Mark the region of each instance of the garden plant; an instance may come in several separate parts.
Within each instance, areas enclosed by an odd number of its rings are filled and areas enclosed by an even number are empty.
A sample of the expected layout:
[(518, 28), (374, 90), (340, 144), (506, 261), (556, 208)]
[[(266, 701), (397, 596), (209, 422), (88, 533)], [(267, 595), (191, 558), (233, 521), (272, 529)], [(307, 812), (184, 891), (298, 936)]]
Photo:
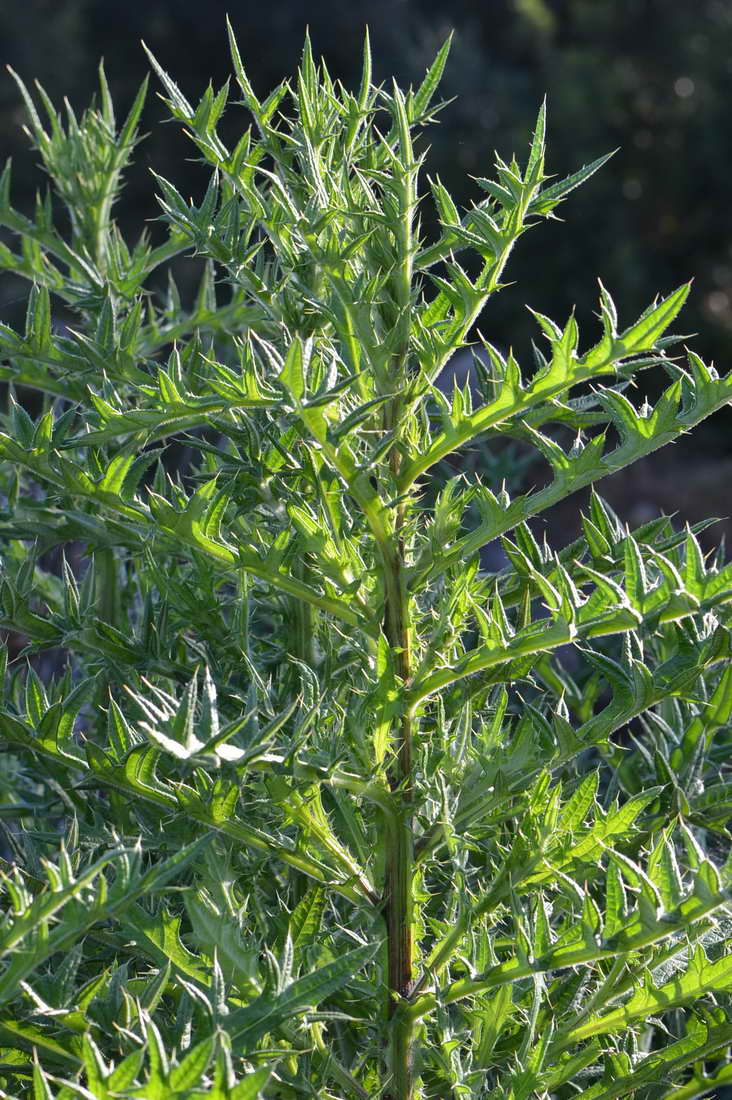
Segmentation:
[[(559, 182), (545, 173), (545, 108), (521, 159), (497, 160), (494, 177), (477, 179), (475, 204), (461, 213), (439, 180), (422, 173), (447, 42), (417, 90), (373, 85), (367, 41), (360, 88), (346, 91), (305, 46), (298, 74), (260, 101), (230, 35), (236, 89), (207, 90), (196, 107), (152, 58), (169, 109), (211, 174), (197, 202), (157, 177), (163, 223), (129, 244), (112, 216), (144, 107), (144, 87), (120, 125), (101, 69), (99, 100), (79, 117), (17, 80), (49, 186), (30, 215), (12, 205), (9, 165), (0, 183), (0, 268), (29, 284), (26, 330), (0, 326), (0, 374), (8, 393), (0, 449), (1, 624), (8, 640), (0, 718), (3, 918), (0, 924), (0, 1095), (7, 1097), (387, 1100), (694, 1099), (732, 1084), (732, 861), (728, 857), (732, 566), (668, 516), (631, 531), (592, 490), (576, 541), (552, 548), (542, 537), (542, 517), (550, 507), (677, 438), (732, 399), (732, 376), (722, 377), (670, 333), (689, 286), (655, 299), (637, 321), (621, 322), (605, 287), (589, 335), (536, 313), (537, 347), (520, 354), (490, 344), (490, 299), (504, 287), (511, 249), (603, 164), (604, 157)], [(439, 375), (466, 344), (478, 347), (472, 379), (445, 394)], [(534, 485), (497, 484), (487, 455), (516, 454)], [(665, 371), (668, 383), (653, 404), (643, 395)], [(546, 250), (558, 228), (548, 224), (535, 239)]]

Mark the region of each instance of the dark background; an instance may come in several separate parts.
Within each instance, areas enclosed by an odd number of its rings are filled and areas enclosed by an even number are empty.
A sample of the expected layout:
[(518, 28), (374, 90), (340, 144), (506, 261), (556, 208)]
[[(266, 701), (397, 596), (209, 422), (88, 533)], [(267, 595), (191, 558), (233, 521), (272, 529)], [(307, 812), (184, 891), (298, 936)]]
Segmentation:
[[(564, 175), (608, 150), (620, 148), (609, 164), (562, 207), (563, 225), (545, 224), (520, 241), (507, 275), (519, 284), (496, 297), (481, 320), (481, 329), (496, 345), (512, 346), (527, 365), (534, 329), (523, 302), (562, 321), (575, 304), (587, 344), (595, 339), (596, 279), (601, 278), (618, 302), (621, 323), (630, 323), (655, 295), (695, 276), (694, 289), (679, 328), (695, 335), (692, 346), (724, 372), (732, 367), (732, 237), (730, 230), (732, 147), (732, 1), (718, 0), (385, 0), (250, 3), (239, 0), (126, 0), (6, 0), (0, 9), (0, 54), (28, 83), (37, 77), (57, 103), (66, 95), (76, 108), (84, 107), (94, 92), (98, 59), (103, 56), (118, 110), (125, 110), (148, 67), (139, 39), (143, 38), (191, 100), (200, 94), (210, 78), (218, 87), (230, 73), (224, 22), (228, 8), (254, 88), (262, 95), (295, 67), (307, 25), (332, 74), (353, 85), (358, 82), (364, 24), (370, 25), (376, 79), (417, 82), (451, 28), (457, 32), (443, 87), (445, 98), (457, 96), (432, 132), (429, 171), (440, 175), (461, 205), (479, 194), (469, 175), (491, 175), (494, 150), (522, 155), (544, 92), (549, 102), (549, 170)], [(732, 414), (721, 413), (686, 439), (604, 484), (603, 490), (625, 518), (638, 523), (661, 508), (692, 520), (732, 512)], [(158, 212), (149, 167), (172, 179), (183, 193), (199, 194), (205, 182), (201, 168), (188, 160), (192, 149), (174, 126), (158, 124), (165, 115), (152, 83), (143, 128), (154, 133), (140, 148), (118, 216), (133, 235)], [(22, 130), (23, 110), (13, 81), (0, 77), (0, 152), (15, 158), (14, 203), (27, 207), (41, 178)], [(12, 319), (25, 289), (7, 276), (0, 280), (0, 316)], [(705, 536), (709, 546), (722, 527)]]

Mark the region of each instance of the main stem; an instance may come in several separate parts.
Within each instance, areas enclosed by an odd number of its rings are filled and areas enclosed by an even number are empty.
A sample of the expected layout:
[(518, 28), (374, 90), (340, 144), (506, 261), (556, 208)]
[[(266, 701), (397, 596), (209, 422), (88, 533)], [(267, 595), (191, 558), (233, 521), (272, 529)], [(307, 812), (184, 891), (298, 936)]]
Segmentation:
[[(388, 841), (386, 922), (387, 926), (389, 1009), (391, 1025), (389, 1060), (391, 1080), (386, 1100), (414, 1100), (414, 1025), (407, 1002), (413, 988), (413, 892), (414, 862), (413, 721), (407, 701), (412, 674), (410, 605), (406, 580), (405, 531), (406, 504), (403, 498), (396, 508), (388, 561), (384, 560), (386, 597), (384, 630), (392, 654), (403, 700), (402, 712), (395, 721), (389, 782), (397, 807)], [(398, 309), (394, 322), (399, 331), (398, 348), (393, 365), (393, 377), (387, 381), (393, 388), (394, 396), (384, 409), (384, 430), (398, 434), (405, 413), (403, 396), (407, 377), (410, 345), (414, 209), (416, 170), (406, 112), (399, 92), (394, 90), (402, 165), (398, 183), (400, 222), (396, 240), (398, 258), (394, 291)], [(391, 477), (398, 483), (401, 471), (401, 452), (398, 440), (390, 451)]]
[[(390, 1063), (392, 1082), (388, 1100), (413, 1100), (413, 1023), (404, 1010), (413, 985), (412, 938), (413, 881), (414, 861), (412, 765), (412, 719), (407, 709), (398, 721), (393, 744), (394, 756), (389, 778), (391, 787), (398, 804), (388, 840), (386, 924), (388, 941), (388, 985), (390, 997), (389, 1011), (391, 1022)], [(411, 674), (410, 636), (406, 588), (404, 581), (404, 545), (399, 531), (389, 573), (385, 626), (385, 633), (395, 660), (396, 672), (403, 685), (409, 685)]]

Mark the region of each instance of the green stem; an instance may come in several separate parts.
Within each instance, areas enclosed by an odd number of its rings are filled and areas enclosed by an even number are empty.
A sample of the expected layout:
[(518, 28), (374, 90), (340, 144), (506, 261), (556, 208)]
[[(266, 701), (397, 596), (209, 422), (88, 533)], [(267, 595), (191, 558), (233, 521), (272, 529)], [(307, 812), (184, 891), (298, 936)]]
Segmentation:
[(94, 551), (94, 562), (96, 574), (99, 612), (101, 619), (112, 626), (120, 626), (120, 596), (118, 579), (117, 564), (113, 547), (106, 547)]
[[(291, 601), (291, 609), (294, 631), (292, 646), (292, 653), (299, 660), (311, 668), (315, 668), (316, 661), (315, 654), (315, 635), (317, 627), (316, 610), (313, 605), (294, 597)], [(309, 586), (308, 568), (301, 555), (293, 568), (293, 575), (300, 582)]]
[[(364, 900), (376, 908), (378, 899), (370, 887), (363, 893), (364, 881), (354, 882), (353, 867), (346, 867), (346, 878), (334, 880), (332, 867), (306, 852), (287, 847), (266, 833), (238, 819), (215, 820), (202, 805), (198, 807), (187, 806), (185, 813), (208, 829), (230, 838), (245, 846), (270, 855), (331, 889), (356, 905), (362, 905)], [(25, 735), (25, 727), (19, 721), (12, 725), (7, 718), (0, 725), (0, 739), (20, 745), (53, 761), (55, 766), (86, 773), (88, 783), (101, 784), (119, 792), (127, 798), (141, 799), (169, 812), (180, 809), (176, 795), (169, 789), (151, 787), (127, 778), (122, 770), (97, 756), (91, 764), (79, 747), (74, 745), (73, 754), (65, 742), (62, 750), (57, 743)], [(364, 795), (370, 791), (370, 786), (366, 785)]]
[[(654, 683), (653, 689), (629, 703), (623, 699), (613, 701), (598, 714), (591, 717), (576, 729), (577, 742), (585, 749), (603, 742), (635, 718), (644, 713), (665, 697), (663, 683)], [(554, 770), (569, 762), (577, 753), (577, 748), (571, 746), (564, 751), (556, 753), (551, 759), (522, 773), (519, 786), (508, 786), (506, 793), (487, 798), (481, 787), (476, 796), (461, 799), (454, 825), (458, 834), (463, 835), (477, 820), (486, 820), (490, 814), (495, 821), (498, 807), (511, 796), (525, 791), (543, 768), (549, 766)], [(422, 837), (417, 845), (415, 857), (417, 866), (435, 853), (445, 841), (443, 825), (438, 824)], [(726, 658), (720, 654), (714, 654), (697, 666), (695, 679), (706, 670)]]
[(395, 816), (393, 833), (390, 837), (390, 846), (388, 866), (388, 897), (386, 915), (388, 942), (388, 982), (390, 997), (389, 1012), (392, 1022), (389, 1065), (392, 1076), (392, 1091), (389, 1095), (395, 1100), (409, 1100), (412, 1095), (412, 1082), (411, 1025), (401, 1010), (412, 990), (412, 921), (413, 843), (410, 811), (405, 807)]
[[(398, 806), (388, 840), (386, 924), (388, 943), (388, 966), (389, 1012), (392, 1022), (389, 1063), (392, 1079), (392, 1089), (388, 1100), (413, 1100), (412, 1024), (400, 1009), (411, 994), (413, 982), (412, 955), (414, 848), (413, 821), (413, 740), (412, 717), (406, 706), (395, 731), (393, 763), (389, 775), (389, 783)], [(387, 594), (385, 633), (396, 660), (397, 675), (406, 689), (411, 677), (409, 620), (402, 566), (403, 544), (399, 536), (398, 549), (391, 560), (391, 568), (387, 573)]]
[(675, 1087), (660, 1099), (662, 1100), (698, 1100), (709, 1095), (713, 1090), (721, 1085), (728, 1084), (732, 1081), (732, 1066), (726, 1065), (711, 1077), (707, 1077), (696, 1073), (691, 1081), (681, 1087)]
[[(413, 716), (407, 703), (412, 674), (409, 594), (406, 581), (406, 548), (404, 528), (408, 504), (403, 499), (395, 510), (393, 535), (382, 554), (384, 566), (385, 602), (384, 631), (395, 660), (395, 669), (402, 695), (402, 711), (395, 721), (393, 744), (394, 754), (388, 777), (397, 805), (387, 861), (386, 919), (387, 931), (389, 1010), (391, 1029), (389, 1045), (389, 1066), (391, 1081), (385, 1100), (415, 1100), (413, 1039), (414, 1021), (407, 1008), (413, 985), (413, 894), (414, 872), (413, 771)], [(384, 408), (383, 428), (385, 433), (398, 431), (404, 415), (403, 396), (409, 362), (414, 241), (413, 234), (416, 168), (404, 102), (395, 88), (396, 119), (403, 170), (400, 181), (400, 233), (397, 241), (398, 263), (395, 269), (395, 298), (398, 304), (396, 323), (399, 329), (398, 349), (392, 367), (397, 379), (385, 378), (382, 384), (396, 393)], [(391, 477), (398, 483), (401, 461), (400, 447), (395, 445), (388, 457)]]
[[(310, 604), (293, 597), (290, 601), (292, 632), (291, 653), (297, 660), (311, 669), (315, 669), (315, 647), (316, 613), (315, 608)], [(294, 870), (291, 876), (292, 902), (295, 906), (306, 893), (309, 883), (308, 877), (301, 871)], [(293, 575), (298, 581), (308, 584), (308, 568), (302, 556), (304, 551), (300, 548), (299, 555), (293, 567)], [(295, 667), (290, 671), (296, 681), (301, 671)]]
[[(727, 906), (729, 899), (726, 890), (702, 899), (692, 894), (672, 911), (664, 914), (650, 926), (643, 926), (639, 921), (596, 943), (582, 941), (553, 949), (536, 959), (531, 960), (515, 956), (494, 966), (478, 977), (459, 979), (442, 990), (440, 996), (441, 1004), (448, 1005), (536, 975), (602, 961), (619, 959), (626, 961), (631, 953), (645, 950), (674, 936), (673, 954), (686, 950), (681, 934), (692, 926), (720, 908)], [(629, 1004), (575, 1026), (563, 1029), (555, 1041), (554, 1048), (559, 1054), (578, 1041), (611, 1031), (608, 1021), (621, 1020), (625, 1025), (648, 1013), (648, 1006), (644, 1004), (642, 1008)], [(690, 1000), (681, 986), (672, 982), (657, 992), (667, 997), (665, 1004), (667, 1009)], [(435, 1007), (436, 999), (432, 992), (413, 997), (413, 1013), (421, 1018)], [(613, 1000), (622, 993), (617, 986), (613, 990), (604, 989), (604, 994)], [(710, 976), (707, 988), (723, 988), (713, 984)]]
[(615, 473), (673, 441), (683, 432), (687, 432), (698, 423), (729, 403), (729, 395), (721, 385), (717, 395), (703, 404), (700, 399), (689, 411), (680, 411), (675, 418), (673, 429), (643, 439), (621, 444), (602, 457), (598, 464), (568, 480), (559, 476), (543, 488), (513, 499), (501, 519), (492, 518), (455, 542), (450, 549), (414, 569), (410, 576), (410, 586), (415, 587), (432, 581), (463, 561), (467, 561), (484, 546), (520, 524), (545, 512), (563, 499), (603, 478)]
[[(560, 620), (547, 627), (543, 635), (520, 637), (502, 647), (481, 646), (473, 651), (455, 667), (438, 670), (413, 687), (408, 699), (410, 709), (413, 713), (424, 699), (468, 676), (505, 665), (504, 682), (510, 680), (511, 673), (510, 662), (516, 658), (550, 651), (586, 638), (599, 638), (632, 631), (649, 622), (660, 624), (679, 621), (709, 609), (710, 601), (700, 601), (685, 608), (680, 606), (671, 595), (662, 609), (655, 608), (646, 615), (624, 610), (610, 613), (604, 621), (599, 618), (586, 623), (573, 624)], [(718, 607), (732, 601), (732, 592), (713, 595)]]

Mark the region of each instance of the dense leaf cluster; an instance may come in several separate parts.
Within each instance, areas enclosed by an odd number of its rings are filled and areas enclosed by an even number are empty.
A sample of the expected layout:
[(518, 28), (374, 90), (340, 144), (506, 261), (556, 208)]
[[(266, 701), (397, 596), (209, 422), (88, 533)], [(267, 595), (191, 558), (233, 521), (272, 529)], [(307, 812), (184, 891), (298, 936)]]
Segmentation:
[[(4, 487), (0, 621), (31, 657), (60, 650), (67, 668), (46, 683), (19, 658), (6, 668), (0, 727), (8, 761), (0, 804), (7, 855), (0, 943), (0, 1058), (5, 1094), (41, 1097), (498, 1098), (699, 1098), (730, 1080), (732, 963), (726, 823), (732, 814), (730, 614), (732, 567), (664, 516), (630, 532), (594, 493), (578, 541), (557, 551), (538, 541), (529, 521), (562, 499), (676, 439), (732, 399), (732, 383), (693, 354), (669, 355), (686, 285), (656, 301), (632, 325), (620, 325), (610, 293), (600, 287), (600, 337), (580, 343), (579, 325), (535, 315), (544, 342), (529, 366), (484, 340), (474, 384), (445, 395), (437, 381), (501, 282), (514, 244), (602, 165), (602, 159), (557, 183), (545, 175), (543, 107), (524, 163), (501, 160), (462, 214), (439, 179), (428, 180), (440, 235), (427, 241), (420, 228), (422, 132), (433, 116), (448, 43), (415, 91), (374, 86), (367, 42), (358, 91), (336, 84), (306, 46), (297, 76), (258, 100), (231, 35), (234, 76), (251, 124), (232, 146), (219, 135), (229, 85), (193, 104), (152, 58), (169, 110), (213, 171), (198, 203), (158, 178), (165, 241), (125, 241), (112, 214), (144, 104), (144, 88), (119, 127), (102, 71), (98, 105), (61, 117), (39, 88), (45, 119), (21, 82), (32, 136), (53, 186), (30, 219), (12, 207), (9, 167), (0, 186), (0, 221), (18, 240), (0, 261), (31, 284), (25, 331), (0, 326), (0, 375), (11, 387), (0, 443)], [(546, 481), (522, 494), (461, 474), (434, 486), (442, 461), (469, 446), (493, 447), (513, 438), (535, 450)], [(178, 255), (201, 267), (200, 290), (191, 303), (159, 278)], [(654, 405), (631, 398), (652, 366), (665, 370), (669, 383)], [(487, 573), (479, 553), (496, 546), (506, 565)], [(42, 399), (35, 419), (20, 398), (32, 390)]]

